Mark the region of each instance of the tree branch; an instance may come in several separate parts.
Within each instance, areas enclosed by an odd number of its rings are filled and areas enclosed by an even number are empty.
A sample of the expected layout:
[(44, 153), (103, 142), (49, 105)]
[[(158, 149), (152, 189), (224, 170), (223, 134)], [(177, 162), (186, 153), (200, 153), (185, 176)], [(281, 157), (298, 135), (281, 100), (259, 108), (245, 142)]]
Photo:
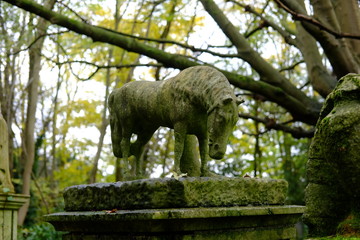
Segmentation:
[(88, 20), (81, 16), (81, 15), (71, 8), (66, 4), (62, 1), (57, 1), (58, 3), (62, 5), (71, 12), (83, 22), (86, 23), (90, 24), (90, 22)]
[[(238, 54), (224, 54), (212, 51), (207, 49), (201, 48), (197, 48), (191, 45), (186, 44), (171, 40), (170, 40), (163, 38), (152, 38), (140, 36), (136, 36), (134, 35), (121, 32), (114, 31), (110, 29), (104, 28), (105, 30), (114, 32), (116, 34), (120, 34), (124, 36), (139, 40), (148, 41), (154, 42), (162, 44), (170, 44), (179, 46), (186, 49), (190, 50), (195, 53), (197, 52), (206, 53), (212, 54), (212, 55), (225, 58), (238, 58), (241, 56)], [(216, 48), (212, 46), (208, 46), (214, 48)], [(100, 27), (98, 28), (102, 28), (104, 27)]]
[[(345, 75), (350, 72), (360, 72), (360, 67), (357, 61), (353, 55), (351, 51), (345, 43), (343, 39), (336, 38), (334, 35), (324, 30), (308, 21), (303, 20), (300, 21), (302, 25), (311, 36), (315, 38), (321, 45), (323, 49), (333, 68), (335, 75), (339, 78)], [(304, 6), (302, 6), (295, 0), (281, 0), (281, 3), (289, 9), (300, 16), (306, 16), (311, 19), (307, 14)], [(278, 2), (279, 0), (275, 0)]]
[(281, 130), (281, 131), (289, 133), (295, 138), (299, 139), (300, 138), (312, 138), (314, 135), (315, 129), (307, 130), (304, 129), (299, 127), (293, 128), (286, 125), (285, 124), (290, 122), (282, 123), (276, 123), (276, 120), (271, 118), (265, 118), (265, 119), (253, 116), (246, 114), (239, 114), (239, 118), (249, 119), (253, 120), (257, 122), (263, 123), (267, 129)]
[(53, 33), (48, 33), (42, 34), (38, 36), (25, 48), (18, 50), (9, 54), (14, 55), (15, 55), (23, 51), (27, 51), (28, 50), (35, 44), (36, 44), (36, 42), (42, 38), (46, 37), (47, 36), (59, 35), (64, 33), (68, 33), (70, 31), (69, 30), (65, 31), (61, 31)]
[(117, 69), (125, 68), (142, 67), (161, 67), (164, 65), (160, 64), (153, 63), (143, 64), (127, 64), (109, 65), (100, 65), (90, 62), (82, 60), (71, 60), (73, 61), (68, 60), (70, 61), (56, 62), (52, 61), (57, 65), (69, 64), (76, 63), (77, 63), (90, 65), (100, 69), (116, 68)]
[(280, 69), (280, 72), (292, 70), (297, 66), (302, 63), (305, 63), (305, 61), (303, 60), (296, 62), (289, 66), (284, 68)]
[[(90, 25), (64, 16), (55, 12), (49, 10), (38, 4), (33, 1), (27, 0), (4, 0), (4, 1), (40, 16), (54, 24), (64, 27), (77, 33), (91, 37), (95, 41), (107, 43), (120, 47), (128, 51), (138, 53), (154, 59), (168, 67), (176, 68), (181, 70), (193, 66), (200, 65), (196, 62), (192, 61), (185, 57), (163, 51), (140, 42), (135, 39), (121, 35), (110, 30)], [(312, 100), (295, 88), (293, 91), (296, 91), (300, 96), (295, 97), (277, 85), (274, 86), (266, 82), (260, 81), (256, 81), (249, 77), (225, 71), (222, 71), (228, 79), (230, 83), (239, 88), (263, 95), (269, 100), (278, 104), (286, 109), (293, 115), (294, 119), (310, 124), (315, 125), (317, 121), (321, 106), (320, 104)], [(274, 68), (271, 72), (276, 76), (266, 75), (272, 78), (275, 82), (288, 81), (277, 72)], [(247, 54), (246, 50), (241, 54)], [(257, 66), (259, 71), (260, 66)], [(266, 63), (268, 67), (270, 66)]]
[(273, 22), (264, 17), (261, 13), (259, 13), (249, 5), (248, 5), (241, 3), (238, 2), (234, 0), (228, 0), (231, 2), (245, 9), (245, 11), (249, 12), (260, 18), (261, 20), (280, 34), (288, 44), (295, 46), (297, 46), (297, 44), (296, 40), (292, 38), (292, 35), (285, 31), (279, 26)]
[[(60, 62), (55, 61), (48, 57), (44, 56), (48, 61), (55, 63), (55, 64), (60, 66), (65, 64), (69, 64), (70, 65), (70, 69), (72, 73), (78, 80), (83, 81), (87, 81), (91, 79), (100, 69), (108, 69), (113, 68), (120, 69), (125, 68), (144, 67), (161, 67), (164, 65), (153, 63), (143, 64), (137, 63), (139, 64), (127, 64), (107, 65), (100, 65), (90, 62), (82, 60), (71, 60)], [(83, 78), (74, 72), (71, 66), (72, 63), (77, 63), (84, 64), (92, 66), (96, 68), (96, 70), (91, 73), (87, 78)]]
[(205, 9), (210, 15), (237, 49), (238, 53), (242, 59), (250, 64), (252, 68), (256, 70), (261, 77), (262, 81), (269, 83), (274, 86), (280, 87), (282, 89), (288, 94), (299, 101), (307, 105), (311, 105), (320, 108), (315, 101), (308, 97), (301, 91), (294, 86), (291, 82), (282, 75), (256, 51), (254, 50), (246, 39), (232, 23), (218, 6), (213, 0), (200, 0), (203, 5)]
[(335, 31), (328, 27), (323, 24), (317, 20), (307, 15), (299, 13), (296, 12), (287, 7), (281, 0), (274, 0), (278, 5), (279, 7), (283, 9), (287, 12), (291, 14), (293, 16), (294, 20), (304, 21), (310, 23), (331, 34), (337, 38), (342, 38), (359, 39), (360, 41), (360, 35), (356, 35), (352, 34), (339, 32)]

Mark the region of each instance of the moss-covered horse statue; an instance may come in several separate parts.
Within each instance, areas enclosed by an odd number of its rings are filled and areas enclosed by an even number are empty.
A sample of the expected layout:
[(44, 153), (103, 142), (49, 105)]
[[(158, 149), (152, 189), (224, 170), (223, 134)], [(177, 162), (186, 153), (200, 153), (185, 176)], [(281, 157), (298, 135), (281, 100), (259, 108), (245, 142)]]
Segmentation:
[[(241, 100), (237, 99), (228, 81), (224, 75), (215, 69), (207, 66), (197, 66), (183, 70), (176, 76), (167, 80), (154, 82), (146, 81), (137, 81), (126, 84), (122, 87), (113, 91), (109, 98), (110, 120), (112, 142), (114, 155), (125, 160), (125, 171), (128, 171), (127, 158), (134, 154), (137, 160), (136, 167), (137, 176), (141, 174), (139, 161), (144, 147), (158, 127), (162, 126), (174, 129), (175, 141), (175, 160), (174, 171), (180, 175), (180, 161), (184, 151), (184, 142), (187, 134), (194, 135), (198, 138), (201, 162), (201, 176), (209, 175), (207, 164), (207, 156), (216, 159), (220, 159), (225, 155), (227, 141), (238, 118), (238, 111), (237, 107)], [(130, 141), (132, 134), (137, 134), (137, 141), (131, 145)]]

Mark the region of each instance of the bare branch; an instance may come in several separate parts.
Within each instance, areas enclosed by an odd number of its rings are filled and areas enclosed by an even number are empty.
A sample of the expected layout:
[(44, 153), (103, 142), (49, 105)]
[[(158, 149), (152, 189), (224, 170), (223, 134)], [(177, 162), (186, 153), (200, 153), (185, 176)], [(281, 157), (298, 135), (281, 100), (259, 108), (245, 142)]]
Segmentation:
[[(175, 41), (162, 38), (153, 38), (138, 36), (121, 32), (114, 31), (110, 30), (112, 29), (104, 28), (105, 30), (114, 32), (114, 33), (139, 40), (154, 42), (162, 44), (171, 44), (179, 46), (183, 48), (191, 50), (193, 52), (207, 53), (211, 54), (215, 56), (226, 58), (238, 58), (241, 56), (238, 54), (224, 54), (212, 51), (207, 49), (201, 48), (197, 48), (191, 45), (186, 44)], [(231, 46), (208, 46), (209, 48), (224, 47), (233, 47)]]
[(66, 4), (62, 1), (58, 1), (58, 3), (62, 5), (71, 12), (83, 22), (89, 24), (91, 23), (86, 19), (77, 13), (77, 11), (76, 11), (71, 8)]
[(12, 53), (9, 54), (11, 55), (15, 55), (23, 51), (26, 51), (30, 49), (36, 42), (42, 38), (46, 37), (47, 36), (59, 35), (61, 34), (71, 32), (68, 30), (64, 31), (61, 31), (53, 33), (49, 33), (43, 34), (40, 35), (31, 42), (26, 48), (18, 50)]
[(258, 12), (249, 5), (248, 5), (241, 3), (238, 2), (234, 0), (228, 0), (231, 2), (243, 8), (244, 8), (244, 10), (251, 13), (260, 18), (263, 22), (258, 28), (262, 27), (262, 28), (270, 26), (272, 28), (280, 34), (288, 44), (295, 46), (297, 46), (297, 44), (296, 40), (292, 38), (291, 34), (290, 34), (284, 30), (279, 26), (273, 22), (264, 17), (263, 14)]
[[(82, 81), (87, 81), (91, 79), (100, 69), (108, 69), (113, 68), (120, 69), (125, 68), (144, 67), (161, 67), (164, 65), (160, 64), (153, 63), (143, 64), (138, 63), (136, 64), (128, 64), (108, 65), (99, 65), (92, 62), (90, 62), (82, 60), (71, 60), (60, 62), (55, 61), (45, 56), (44, 56), (47, 60), (52, 62), (60, 66), (66, 64), (68, 64), (70, 68), (71, 73), (79, 80)], [(72, 66), (73, 62), (74, 63), (84, 64), (92, 66), (96, 68), (88, 77), (84, 78), (81, 77), (73, 71)]]
[(312, 138), (314, 135), (315, 130), (314, 129), (308, 130), (298, 127), (295, 128), (287, 126), (286, 124), (292, 122), (290, 121), (289, 121), (285, 123), (276, 123), (276, 120), (272, 118), (265, 118), (265, 119), (253, 116), (246, 114), (241, 114), (240, 112), (239, 116), (240, 118), (249, 119), (253, 120), (257, 122), (263, 123), (267, 129), (281, 130), (281, 131), (289, 133), (295, 138)]
[(125, 68), (142, 67), (161, 67), (164, 65), (160, 64), (153, 63), (143, 64), (128, 64), (110, 65), (98, 65), (94, 63), (82, 60), (73, 60), (73, 61), (55, 62), (58, 65), (68, 64), (77, 63), (85, 64), (93, 66), (100, 69), (116, 68), (117, 69)]
[(292, 70), (297, 66), (302, 63), (305, 63), (305, 61), (303, 60), (296, 62), (293, 64), (287, 67), (283, 68), (279, 70), (280, 72)]
[(287, 12), (291, 14), (293, 16), (294, 20), (304, 21), (312, 24), (329, 33), (335, 37), (336, 38), (343, 38), (360, 39), (360, 35), (356, 35), (352, 34), (339, 32), (335, 31), (321, 23), (321, 22), (307, 15), (299, 13), (296, 12), (287, 7), (281, 0), (274, 0), (278, 5), (279, 7), (283, 9)]
[(269, 25), (267, 21), (261, 21), (259, 25), (257, 27), (253, 29), (249, 32), (245, 34), (244, 33), (245, 38), (249, 38), (250, 37), (258, 31), (263, 30), (261, 29), (269, 27)]

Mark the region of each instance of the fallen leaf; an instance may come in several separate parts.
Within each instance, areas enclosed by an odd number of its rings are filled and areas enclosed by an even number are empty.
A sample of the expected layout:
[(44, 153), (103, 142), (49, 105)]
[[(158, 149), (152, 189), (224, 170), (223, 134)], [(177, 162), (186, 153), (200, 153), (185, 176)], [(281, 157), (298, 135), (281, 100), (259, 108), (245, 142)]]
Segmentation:
[(111, 214), (109, 213), (114, 213), (118, 211), (118, 209), (111, 209), (113, 210), (108, 210), (104, 212)]

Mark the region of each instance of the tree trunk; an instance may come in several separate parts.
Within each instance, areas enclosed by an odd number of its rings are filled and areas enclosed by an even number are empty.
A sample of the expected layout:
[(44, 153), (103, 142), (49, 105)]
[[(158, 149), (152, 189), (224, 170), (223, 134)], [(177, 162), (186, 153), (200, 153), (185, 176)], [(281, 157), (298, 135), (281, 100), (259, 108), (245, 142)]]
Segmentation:
[[(58, 131), (57, 126), (58, 105), (58, 97), (60, 89), (62, 83), (61, 70), (61, 66), (59, 66), (58, 71), (59, 71), (58, 76), (56, 87), (55, 94), (53, 101), (53, 108), (52, 125), (51, 152), (51, 156), (52, 162), (51, 166), (50, 177), (51, 184), (53, 187), (55, 182), (54, 177), (54, 171), (56, 171), (58, 166), (57, 158), (56, 153), (57, 155), (56, 148), (56, 136)], [(57, 47), (58, 52), (57, 53), (58, 62), (59, 60), (59, 56), (60, 52), (59, 51), (59, 47)], [(45, 167), (45, 172), (47, 175), (47, 169)], [(44, 159), (44, 162), (46, 162), (46, 159)]]
[[(89, 183), (95, 183), (96, 181), (96, 176), (98, 169), (98, 164), (100, 157), (103, 145), (104, 138), (106, 133), (107, 126), (109, 125), (109, 121), (107, 117), (108, 100), (110, 84), (110, 79), (111, 77), (110, 70), (109, 67), (106, 71), (106, 80), (105, 87), (106, 85), (105, 93), (103, 109), (101, 126), (100, 127), (99, 132), (100, 130), (100, 135), (99, 140), (97, 146), (97, 151), (95, 156), (93, 160), (93, 166), (91, 172), (90, 171)], [(113, 50), (111, 49), (109, 50), (108, 61), (108, 65), (112, 64), (111, 63), (111, 59), (113, 58)]]
[[(24, 170), (22, 176), (23, 183), (22, 190), (22, 194), (30, 195), (30, 189), (31, 175), (34, 162), (35, 146), (34, 140), (35, 120), (36, 109), (38, 97), (39, 73), (41, 68), (40, 64), (41, 58), (40, 54), (41, 46), (37, 47), (34, 45), (29, 51), (29, 55), (30, 59), (29, 63), (30, 67), (29, 74), (28, 97), (28, 103), (25, 126), (24, 131), (24, 142), (23, 147), (22, 158), (25, 165)], [(24, 222), (29, 206), (29, 201), (20, 208), (19, 213), (19, 223), (21, 226)]]
[[(355, 73), (360, 72), (360, 67), (346, 42), (346, 40), (342, 38), (338, 38), (331, 34), (308, 22), (302, 21), (301, 23), (308, 32), (319, 42), (323, 49), (333, 68), (335, 75), (339, 78), (351, 72)], [(310, 0), (313, 7), (314, 14), (314, 18), (317, 19), (324, 25), (336, 32), (340, 32), (341, 29), (332, 4), (331, 5), (331, 0), (326, 0), (322, 1)], [(298, 0), (281, 0), (286, 6), (295, 12), (299, 14), (307, 15), (305, 8), (296, 1)], [(357, 11), (359, 11), (359, 7), (357, 7)], [(346, 1), (342, 1), (342, 3)]]
[(327, 69), (325, 67), (322, 62), (322, 58), (319, 52), (317, 44), (315, 40), (303, 27), (300, 23), (296, 24), (298, 30), (297, 39), (299, 44), (298, 45), (299, 49), (301, 52), (303, 57), (306, 64), (307, 70), (309, 74), (310, 82), (314, 89), (316, 91), (325, 98), (334, 88), (337, 82), (336, 78), (328, 73)]
[(284, 178), (290, 183), (292, 183), (293, 176), (292, 171), (292, 166), (293, 162), (291, 158), (291, 148), (290, 135), (286, 133), (283, 133), (283, 137), (282, 150), (283, 148), (282, 155), (282, 166), (284, 174)]
[[(22, 154), (23, 161), (25, 165), (24, 170), (22, 176), (23, 179), (22, 194), (30, 195), (31, 176), (33, 168), (35, 151), (34, 135), (35, 129), (35, 125), (36, 117), (35, 117), (38, 98), (38, 88), (40, 79), (41, 61), (41, 50), (44, 42), (44, 38), (41, 38), (31, 46), (29, 50), (29, 82), (27, 90), (28, 94), (28, 101), (27, 108), (26, 119), (23, 137), (24, 144), (22, 145), (24, 146)], [(37, 31), (35, 38), (36, 38), (46, 33), (46, 30), (49, 24), (43, 19), (39, 19), (36, 29)], [(19, 209), (19, 216), (18, 220), (20, 226), (23, 224), (25, 220), (29, 206), (29, 201)], [(52, 0), (47, 3), (47, 8), (52, 9), (55, 3), (55, 0)]]
[[(345, 1), (341, 0), (332, 0), (333, 5), (334, 7), (335, 13), (339, 22), (340, 28), (342, 32), (352, 34), (358, 34), (360, 31), (360, 15), (359, 4), (358, 0), (349, 0)], [(347, 39), (346, 41), (351, 49), (351, 52), (357, 57), (357, 61), (359, 62), (360, 56), (360, 47), (359, 40)]]

